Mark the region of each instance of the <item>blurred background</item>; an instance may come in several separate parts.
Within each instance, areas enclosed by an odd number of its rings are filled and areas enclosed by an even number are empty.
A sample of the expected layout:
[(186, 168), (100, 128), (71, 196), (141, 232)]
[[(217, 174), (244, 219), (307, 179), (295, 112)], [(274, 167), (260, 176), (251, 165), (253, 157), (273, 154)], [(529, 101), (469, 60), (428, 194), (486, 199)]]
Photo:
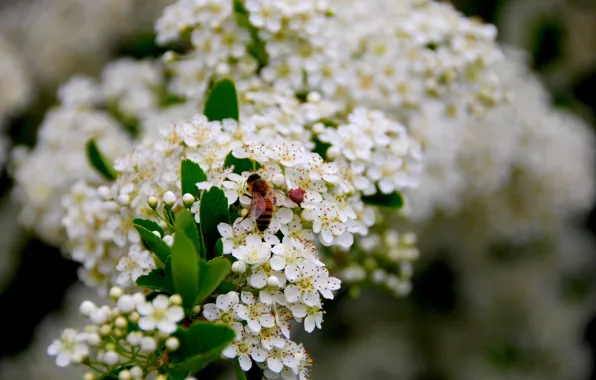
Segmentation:
[[(403, 299), (368, 289), (340, 293), (335, 301), (326, 303), (325, 329), (299, 336), (315, 360), (313, 379), (398, 379), (403, 380), (531, 379), (596, 380), (596, 208), (590, 207), (552, 235), (529, 241), (515, 238), (479, 243), (476, 239), (481, 232), (469, 230), (457, 234), (457, 243), (444, 238), (462, 226), (452, 221), (468, 220), (466, 208), (450, 220), (410, 226), (419, 233), (420, 259), (415, 263), (413, 292)], [(8, 137), (2, 143), (3, 163), (10, 145), (34, 146), (45, 113), (56, 103), (56, 87), (75, 74), (99, 76), (105, 63), (120, 57), (146, 58), (159, 56), (164, 51), (153, 43), (153, 23), (170, 0), (0, 0), (0, 125)], [(77, 370), (58, 370), (44, 350), (64, 326), (76, 325), (76, 311), (81, 300), (97, 298), (94, 291), (77, 284), (76, 264), (63, 258), (61, 252), (37, 239), (17, 224), (18, 204), (13, 199), (9, 164), (0, 177), (0, 322), (6, 334), (0, 341), (0, 379), (80, 379)], [(552, 105), (572, 112), (595, 127), (596, 96), (596, 0), (457, 0), (452, 3), (464, 13), (498, 25), (500, 42), (528, 51), (530, 64), (552, 96)]]

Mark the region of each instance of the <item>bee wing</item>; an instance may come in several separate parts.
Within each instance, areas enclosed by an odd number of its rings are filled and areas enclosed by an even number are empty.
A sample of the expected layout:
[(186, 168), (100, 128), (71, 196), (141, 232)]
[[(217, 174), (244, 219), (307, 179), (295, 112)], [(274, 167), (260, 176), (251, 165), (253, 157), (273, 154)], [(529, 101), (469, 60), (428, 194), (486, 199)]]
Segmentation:
[(278, 206), (283, 207), (293, 208), (297, 206), (298, 205), (289, 198), (281, 191), (277, 189), (271, 188), (270, 193), (273, 199), (273, 203)]
[(253, 193), (252, 196), (252, 202), (251, 202), (249, 214), (252, 221), (256, 221), (263, 213), (266, 209), (267, 207), (265, 198), (260, 195), (256, 193)]

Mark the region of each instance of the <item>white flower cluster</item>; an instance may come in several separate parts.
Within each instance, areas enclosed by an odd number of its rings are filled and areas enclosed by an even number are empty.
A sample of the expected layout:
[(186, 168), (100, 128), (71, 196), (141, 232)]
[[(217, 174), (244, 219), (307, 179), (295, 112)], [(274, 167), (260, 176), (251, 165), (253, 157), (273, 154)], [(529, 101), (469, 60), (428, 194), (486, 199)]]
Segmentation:
[[(152, 219), (168, 228), (155, 214), (159, 201), (175, 209), (188, 205), (198, 221), (201, 204), (188, 194), (180, 194), (180, 161), (187, 158), (199, 164), (207, 173), (207, 181), (197, 183), (198, 188), (205, 190), (214, 186), (223, 189), (230, 206), (237, 202), (246, 208), (252, 203), (246, 183), (251, 172), (233, 173), (231, 168), (223, 168), (225, 158), (231, 152), (236, 159), (250, 158), (260, 166), (255, 172), (279, 193), (287, 192), (272, 211), (270, 224), (263, 231), (252, 219), (239, 217), (230, 225), (222, 223), (217, 227), (222, 237), (224, 255), (230, 255), (236, 260), (233, 265), (234, 283), (240, 287), (246, 286), (258, 293), (258, 301), (249, 293), (233, 292), (219, 296), (217, 303), (205, 305), (203, 315), (207, 320), (230, 323), (228, 313), (232, 313), (233, 320), (247, 322), (246, 328), (236, 322), (237, 341), (223, 353), (228, 356), (240, 358), (243, 369), (248, 370), (251, 356), (257, 362), (267, 362), (266, 368), (274, 374), (284, 373), (298, 375), (307, 371), (309, 361), (303, 349), (289, 340), (289, 317), (304, 322), (307, 332), (322, 325), (322, 298), (333, 299), (333, 290), (339, 289), (340, 281), (332, 277), (319, 259), (313, 238), (325, 245), (351, 247), (355, 235), (366, 235), (374, 219), (362, 218), (367, 209), (333, 163), (324, 162), (318, 154), (310, 152), (299, 142), (286, 141), (279, 136), (268, 144), (260, 143), (271, 138), (273, 131), (229, 119), (219, 122), (208, 121), (203, 115), (196, 115), (190, 122), (173, 124), (162, 131), (162, 138), (156, 142), (139, 146), (133, 153), (117, 160), (115, 166), (120, 175), (111, 186), (92, 189), (82, 183), (75, 186), (70, 197), (65, 223), (74, 259), (83, 263), (82, 276), (89, 284), (102, 287), (114, 282), (127, 287), (133, 286), (136, 279), (155, 267), (152, 256), (141, 248), (139, 236), (132, 223), (134, 217)], [(293, 197), (293, 189), (300, 195), (300, 208), (287, 197)], [(174, 239), (168, 231), (164, 236), (155, 231), (170, 246)], [(231, 138), (242, 135), (242, 142)], [(275, 343), (260, 345), (268, 339)]]
[(178, 325), (184, 318), (184, 312), (181, 306), (181, 297), (177, 295), (169, 297), (160, 294), (151, 301), (147, 301), (142, 293), (123, 294), (121, 289), (112, 287), (110, 294), (116, 302), (116, 307), (103, 306), (99, 307), (89, 300), (80, 304), (80, 313), (92, 322), (82, 332), (68, 327), (47, 349), (48, 354), (56, 357), (56, 364), (60, 367), (79, 364), (85, 364), (95, 372), (100, 367), (107, 372), (112, 368), (118, 368), (135, 357), (134, 367), (125, 367), (117, 374), (119, 379), (144, 379), (146, 375), (157, 367), (163, 349), (171, 351), (177, 350), (180, 344), (177, 338), (170, 335), (176, 331)]
[[(422, 167), (422, 153), (420, 144), (411, 137), (404, 126), (388, 118), (380, 111), (370, 111), (363, 108), (357, 108), (348, 117), (348, 124), (339, 125), (335, 128), (327, 127), (317, 136), (319, 140), (330, 145), (326, 153), (329, 158), (347, 167), (351, 173), (353, 186), (366, 195), (372, 195), (380, 191), (383, 195), (409, 188), (416, 188)], [(315, 130), (323, 125), (314, 125)]]
[(38, 235), (48, 242), (57, 245), (63, 243), (64, 237), (61, 220), (65, 216), (61, 198), (77, 180), (86, 180), (96, 184), (104, 181), (91, 169), (85, 154), (85, 143), (93, 137), (107, 156), (112, 158), (127, 151), (130, 147), (129, 139), (116, 121), (105, 113), (88, 109), (62, 107), (50, 111), (45, 117), (39, 133), (37, 146), (31, 150), (19, 147), (13, 151), (13, 176), (18, 184), (13, 193), (16, 198), (23, 206), (19, 219), (26, 227), (33, 228)]
[(316, 1), (311, 0), (295, 1), (247, 0), (234, 3), (224, 0), (195, 1), (181, 0), (168, 7), (156, 25), (159, 42), (164, 43), (183, 38), (190, 38), (192, 51), (183, 57), (169, 56), (171, 69), (179, 78), (171, 89), (184, 96), (201, 97), (211, 77), (225, 75), (234, 77), (238, 81), (257, 76), (277, 87), (288, 87), (296, 91), (318, 91), (328, 98), (394, 111), (402, 117), (429, 99), (439, 97), (453, 103), (463, 113), (470, 104), (477, 110), (501, 102), (503, 96), (499, 88), (498, 78), (488, 69), (502, 57), (494, 42), (496, 28), (465, 18), (448, 5), (424, 0), (376, 1), (364, 3), (352, 0)]
[[(419, 251), (416, 246), (417, 240), (416, 233), (408, 232), (401, 234), (394, 229), (387, 229), (383, 231), (381, 227), (376, 227), (369, 235), (358, 239), (355, 246), (350, 253), (349, 265), (341, 268), (338, 276), (347, 284), (374, 284), (385, 288), (397, 296), (408, 295), (412, 288), (411, 279), (413, 272), (413, 261), (418, 259)], [(338, 264), (334, 262), (330, 266), (333, 271)]]
[(507, 59), (499, 67), (498, 74), (509, 97), (508, 103), (487, 112), (483, 118), (460, 117), (461, 123), (450, 130), (451, 136), (447, 136), (445, 131), (433, 126), (455, 120), (429, 107), (426, 118), (421, 117), (411, 124), (412, 132), (421, 138), (426, 146), (426, 167), (421, 176), (421, 186), (415, 191), (406, 190), (410, 208), (409, 217), (418, 222), (432, 221), (435, 215), (457, 216), (463, 214), (470, 225), (483, 232), (474, 234), (477, 239), (531, 239), (545, 233), (559, 223), (589, 207), (596, 192), (594, 181), (589, 179), (593, 164), (593, 136), (585, 122), (570, 114), (553, 108), (542, 84), (528, 70), (522, 53), (508, 48)]

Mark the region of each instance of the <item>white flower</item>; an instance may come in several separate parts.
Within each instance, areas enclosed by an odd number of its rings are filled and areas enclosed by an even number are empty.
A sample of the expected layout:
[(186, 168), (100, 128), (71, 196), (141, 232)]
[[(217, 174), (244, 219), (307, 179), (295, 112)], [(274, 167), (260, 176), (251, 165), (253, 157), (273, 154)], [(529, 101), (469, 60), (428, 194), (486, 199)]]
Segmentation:
[(237, 259), (252, 265), (257, 265), (265, 263), (270, 258), (271, 252), (271, 247), (269, 244), (262, 241), (261, 237), (255, 234), (251, 234), (246, 237), (246, 245), (237, 247), (232, 251), (232, 255)]
[(267, 351), (259, 347), (259, 341), (255, 336), (250, 334), (247, 330), (242, 329), (236, 332), (236, 339), (232, 342), (222, 351), (222, 355), (228, 358), (233, 358), (237, 357), (241, 368), (244, 371), (248, 371), (252, 366), (252, 362), (251, 358), (258, 362), (264, 362), (267, 358)]
[(303, 242), (298, 239), (285, 236), (283, 242), (273, 247), (272, 250), (273, 255), (270, 261), (270, 264), (273, 269), (277, 271), (284, 271), (285, 277), (290, 281), (295, 281), (298, 277), (300, 275), (299, 266), (304, 260), (309, 261), (319, 266), (325, 266), (317, 257), (316, 247), (311, 242)]
[(301, 302), (310, 307), (315, 306), (320, 306), (320, 300), (318, 292), (326, 298), (333, 299), (333, 294), (331, 290), (339, 289), (341, 281), (335, 278), (330, 277), (327, 269), (318, 266), (308, 261), (304, 261), (300, 266), (300, 274), (292, 283), (285, 288), (284, 292), (287, 302), (292, 303)]
[(128, 255), (121, 257), (115, 269), (120, 272), (117, 279), (117, 283), (122, 286), (127, 287), (133, 286), (138, 278), (143, 275), (148, 274), (151, 270), (155, 269), (155, 262), (152, 253), (147, 250), (142, 250), (141, 245), (133, 245), (129, 250)]
[[(235, 331), (242, 330), (242, 325), (236, 321), (240, 320), (235, 311), (235, 307), (239, 304), (239, 297), (237, 292), (232, 291), (225, 294), (219, 295), (216, 299), (216, 304), (209, 303), (204, 305), (202, 314), (208, 321), (215, 322), (220, 322), (234, 328)], [(238, 339), (238, 333), (236, 338)]]
[(137, 306), (137, 312), (142, 316), (138, 322), (140, 329), (147, 331), (151, 331), (157, 328), (161, 332), (168, 334), (175, 332), (177, 328), (177, 322), (181, 321), (184, 317), (184, 310), (179, 306), (174, 306), (170, 305), (169, 298), (163, 295), (159, 295), (150, 303), (146, 302)]
[(275, 325), (275, 321), (271, 311), (271, 307), (257, 302), (252, 294), (248, 292), (242, 292), (241, 297), (243, 304), (239, 304), (235, 306), (235, 311), (240, 319), (247, 321), (247, 325), (250, 330), (255, 333), (259, 333), (262, 327), (266, 328), (270, 328)]
[(66, 329), (62, 334), (60, 339), (53, 342), (47, 349), (47, 353), (52, 356), (56, 356), (56, 364), (60, 367), (65, 367), (72, 363), (78, 363), (89, 354), (89, 348), (86, 343), (86, 333), (80, 333), (73, 329)]

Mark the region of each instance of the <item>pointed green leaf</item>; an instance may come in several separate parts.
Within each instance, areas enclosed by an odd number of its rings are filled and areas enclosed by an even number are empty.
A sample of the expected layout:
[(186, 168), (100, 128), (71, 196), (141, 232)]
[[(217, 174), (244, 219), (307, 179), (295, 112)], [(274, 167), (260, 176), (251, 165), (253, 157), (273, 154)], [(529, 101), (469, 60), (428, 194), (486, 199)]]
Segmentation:
[(217, 227), (219, 223), (225, 223), (230, 224), (227, 198), (222, 190), (216, 187), (212, 187), (202, 195), (200, 211), (200, 226), (206, 249), (210, 255), (214, 250), (215, 245), (220, 236)]
[(162, 239), (158, 237), (149, 230), (142, 225), (133, 222), (133, 225), (139, 233), (143, 241), (146, 245), (148, 249), (156, 255), (159, 259), (159, 260), (165, 264), (171, 253), (170, 248)]
[(172, 362), (176, 371), (181, 371), (186, 370), (191, 373), (195, 373), (219, 358), (223, 349), (234, 339), (235, 335), (234, 330), (224, 325), (205, 322), (196, 322), (186, 330), (179, 328), (174, 335), (180, 340), (180, 348), (173, 353)]
[(188, 193), (196, 197), (200, 196), (199, 195), (199, 190), (196, 185), (199, 182), (207, 181), (207, 177), (205, 173), (198, 164), (188, 159), (184, 159), (181, 164), (181, 180), (182, 194)]
[(207, 96), (204, 111), (204, 115), (211, 121), (220, 121), (226, 119), (233, 119), (237, 121), (239, 120), (239, 114), (238, 97), (234, 83), (229, 79), (223, 79), (216, 82)]
[(165, 237), (165, 233), (161, 226), (157, 223), (151, 220), (136, 218), (134, 219), (133, 220), (133, 224), (141, 226), (150, 231), (158, 231), (163, 239), (164, 235)]
[(138, 277), (136, 281), (137, 286), (152, 289), (159, 291), (162, 291), (168, 293), (172, 293), (169, 285), (167, 282), (164, 269), (153, 269), (149, 274)]
[(185, 380), (190, 375), (190, 371), (189, 370), (181, 369), (172, 369), (168, 372), (167, 376), (167, 380)]
[(206, 255), (203, 244), (202, 244), (197, 225), (195, 221), (194, 216), (189, 210), (184, 210), (176, 214), (176, 219), (178, 224), (183, 228), (185, 233), (191, 240), (194, 246), (195, 250), (199, 255), (199, 257), (205, 257)]
[(220, 294), (226, 294), (231, 291), (238, 291), (240, 287), (231, 282), (226, 281), (222, 281), (218, 287), (217, 286), (216, 292)]
[(223, 242), (221, 238), (217, 240), (214, 250), (214, 257), (219, 257), (223, 256)]
[(378, 189), (376, 195), (366, 196), (362, 196), (362, 201), (366, 204), (396, 209), (403, 207), (404, 202), (402, 194), (396, 191), (392, 193), (388, 194), (383, 194)]
[(174, 242), (171, 251), (171, 270), (174, 289), (183, 299), (183, 306), (188, 309), (192, 309), (198, 290), (198, 264), (199, 256), (194, 242), (187, 234), (189, 222), (194, 225), (195, 223), (191, 215), (190, 222), (185, 214), (181, 212), (175, 226), (175, 233)]
[(194, 304), (199, 304), (210, 295), (214, 292), (230, 272), (231, 268), (230, 262), (225, 257), (219, 257), (207, 262), (201, 259), (199, 262), (199, 268), (198, 291), (197, 297)]
[(242, 159), (237, 158), (232, 155), (231, 151), (226, 157), (224, 163), (224, 167), (234, 167), (233, 173), (240, 174), (243, 172), (248, 171), (254, 171), (258, 170), (261, 166), (259, 163), (248, 158)]
[(94, 139), (89, 139), (86, 144), (86, 150), (88, 159), (93, 168), (102, 176), (109, 181), (116, 179), (117, 173), (107, 158), (102, 154), (97, 145)]

